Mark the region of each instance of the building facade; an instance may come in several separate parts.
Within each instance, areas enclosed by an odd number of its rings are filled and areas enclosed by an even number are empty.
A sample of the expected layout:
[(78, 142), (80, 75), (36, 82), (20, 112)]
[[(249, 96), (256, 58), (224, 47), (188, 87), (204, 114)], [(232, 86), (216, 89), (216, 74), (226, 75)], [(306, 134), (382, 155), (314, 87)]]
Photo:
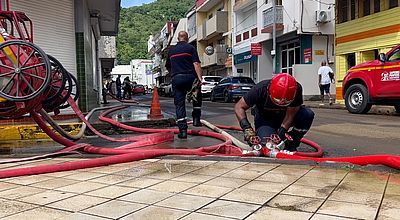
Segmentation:
[[(231, 0), (196, 0), (196, 15), (197, 37), (197, 48), (201, 62), (201, 64), (203, 71), (203, 75), (216, 75), (221, 76), (232, 75), (232, 57), (226, 52), (232, 48), (232, 5)], [(213, 53), (206, 54), (206, 48), (208, 47), (213, 49)]]
[(132, 81), (145, 86), (148, 86), (148, 88), (152, 88), (154, 85), (155, 81), (154, 76), (152, 73), (153, 65), (152, 60), (137, 59), (130, 61), (130, 65), (132, 70)]
[[(100, 103), (101, 91), (103, 76), (109, 74), (114, 65), (115, 53), (104, 53), (100, 57), (99, 50), (103, 50), (104, 45), (100, 44), (101, 36), (115, 36), (118, 32), (118, 28), (120, 5), (120, 0), (59, 0), (55, 1), (49, 0), (11, 0), (9, 9), (25, 12), (29, 18), (33, 21), (34, 42), (47, 53), (53, 56), (59, 60), (67, 70), (77, 77), (81, 93), (78, 103), (82, 111), (86, 111), (95, 107)], [(110, 40), (108, 46), (115, 47), (115, 41)]]
[(354, 0), (336, 0), (336, 70), (337, 76), (336, 99), (343, 102), (342, 86), (341, 81), (344, 77), (348, 69), (355, 65), (371, 60), (377, 59), (378, 53), (384, 53), (400, 43), (400, 19), (396, 16), (400, 15), (400, 0), (372, 0), (368, 1)]

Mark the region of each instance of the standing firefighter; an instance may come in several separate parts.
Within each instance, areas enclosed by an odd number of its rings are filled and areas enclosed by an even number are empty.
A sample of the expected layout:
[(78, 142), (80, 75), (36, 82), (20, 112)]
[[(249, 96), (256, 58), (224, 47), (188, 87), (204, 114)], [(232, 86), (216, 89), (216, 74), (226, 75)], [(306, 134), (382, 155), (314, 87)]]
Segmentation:
[[(253, 137), (258, 136), (263, 144), (274, 140), (279, 143), (285, 140), (285, 149), (291, 151), (295, 151), (300, 144), (301, 139), (311, 127), (314, 117), (313, 111), (303, 106), (302, 87), (291, 75), (284, 73), (275, 75), (271, 80), (266, 80), (262, 81), (253, 87), (235, 106), (235, 112), (241, 127), (244, 131), (245, 140), (250, 144)], [(254, 120), (256, 130), (255, 132), (247, 118), (246, 110), (254, 106), (255, 114)], [(288, 135), (293, 139), (287, 142)], [(280, 138), (273, 138), (275, 136)], [(291, 127), (292, 129), (288, 132)]]
[[(187, 139), (187, 122), (185, 104), (185, 97), (189, 91), (193, 91), (192, 87), (200, 87), (201, 85), (202, 74), (199, 57), (197, 51), (192, 45), (188, 44), (188, 33), (182, 30), (178, 35), (178, 44), (169, 50), (168, 58), (166, 63), (166, 67), (171, 74), (172, 78), (172, 86), (174, 93), (174, 102), (176, 109), (176, 115), (179, 132), (178, 137), (182, 139)], [(202, 101), (201, 94), (201, 90), (197, 88), (198, 93), (194, 95), (198, 96), (193, 99), (193, 110), (192, 114), (193, 120), (193, 126), (201, 126), (200, 118), (201, 114), (201, 107)]]

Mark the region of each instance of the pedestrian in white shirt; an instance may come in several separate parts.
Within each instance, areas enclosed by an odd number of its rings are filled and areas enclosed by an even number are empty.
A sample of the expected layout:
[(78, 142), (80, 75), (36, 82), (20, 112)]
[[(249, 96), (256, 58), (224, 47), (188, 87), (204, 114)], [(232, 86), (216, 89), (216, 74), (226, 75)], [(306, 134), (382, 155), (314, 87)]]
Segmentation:
[(332, 69), (328, 66), (326, 66), (326, 61), (322, 61), (321, 64), (321, 66), (318, 71), (319, 79), (320, 96), (322, 104), (324, 101), (324, 96), (325, 94), (328, 95), (329, 99), (329, 104), (332, 105), (332, 100), (330, 92), (330, 83), (333, 82), (334, 82), (334, 74)]

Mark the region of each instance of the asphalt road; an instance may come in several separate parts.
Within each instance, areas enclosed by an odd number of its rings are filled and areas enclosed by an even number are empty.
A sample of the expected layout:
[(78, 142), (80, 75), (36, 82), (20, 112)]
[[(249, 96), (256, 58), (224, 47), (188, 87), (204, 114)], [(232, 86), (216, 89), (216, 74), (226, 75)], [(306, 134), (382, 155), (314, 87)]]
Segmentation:
[[(306, 137), (322, 146), (325, 152), (325, 156), (333, 157), (340, 156), (368, 155), (369, 154), (395, 154), (400, 155), (400, 116), (395, 116), (368, 114), (361, 115), (349, 114), (346, 110), (334, 109), (312, 109), (315, 113), (315, 118), (311, 129)], [(232, 125), (238, 125), (233, 111), (234, 103), (211, 102), (207, 100), (203, 102), (202, 114), (202, 118), (213, 123)], [(162, 110), (171, 113), (175, 111), (172, 98), (161, 97), (160, 100)], [(145, 102), (149, 101), (147, 96), (137, 97)], [(190, 118), (191, 114), (191, 107), (187, 104), (188, 117)]]

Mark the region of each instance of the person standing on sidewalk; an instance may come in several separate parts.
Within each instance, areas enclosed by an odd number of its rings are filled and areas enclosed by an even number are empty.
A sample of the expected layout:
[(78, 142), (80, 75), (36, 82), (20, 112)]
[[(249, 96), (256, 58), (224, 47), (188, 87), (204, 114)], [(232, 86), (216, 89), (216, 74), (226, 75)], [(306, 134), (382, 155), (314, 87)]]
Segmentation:
[(321, 101), (323, 104), (325, 94), (327, 94), (329, 98), (329, 103), (331, 106), (333, 102), (331, 97), (330, 90), (330, 84), (333, 79), (333, 70), (328, 66), (326, 66), (326, 61), (322, 61), (321, 64), (321, 66), (318, 71), (319, 81), (318, 80), (320, 91), (320, 95)]
[[(184, 31), (178, 33), (178, 44), (169, 50), (168, 57), (165, 65), (172, 77), (172, 87), (174, 95), (174, 102), (176, 109), (176, 113), (177, 123), (179, 130), (178, 138), (183, 139), (187, 139), (187, 121), (185, 105), (185, 99), (188, 92), (195, 86), (201, 87), (202, 73), (199, 56), (196, 50), (192, 45), (188, 44), (188, 33)], [(201, 115), (201, 106), (202, 104), (201, 89), (198, 89), (197, 99), (193, 101), (193, 109), (192, 113), (193, 121), (193, 126), (200, 127), (201, 125), (200, 119)], [(193, 84), (197, 78), (196, 85)]]
[[(286, 73), (279, 73), (270, 80), (264, 80), (253, 86), (251, 90), (241, 98), (235, 106), (235, 113), (240, 125), (244, 132), (244, 138), (251, 146), (253, 137), (259, 137), (263, 145), (271, 141), (278, 145), (281, 141), (285, 141), (285, 149), (289, 151), (295, 151), (300, 144), (300, 141), (310, 128), (314, 118), (314, 112), (310, 109), (302, 105), (303, 99), (302, 86), (296, 81), (294, 77)], [(254, 106), (254, 117), (255, 131), (247, 118), (246, 110)], [(292, 140), (287, 141), (289, 135)]]
[(120, 80), (121, 76), (122, 75), (118, 75), (117, 79), (116, 80), (116, 95), (118, 99), (122, 99), (121, 91), (122, 87), (121, 78)]

